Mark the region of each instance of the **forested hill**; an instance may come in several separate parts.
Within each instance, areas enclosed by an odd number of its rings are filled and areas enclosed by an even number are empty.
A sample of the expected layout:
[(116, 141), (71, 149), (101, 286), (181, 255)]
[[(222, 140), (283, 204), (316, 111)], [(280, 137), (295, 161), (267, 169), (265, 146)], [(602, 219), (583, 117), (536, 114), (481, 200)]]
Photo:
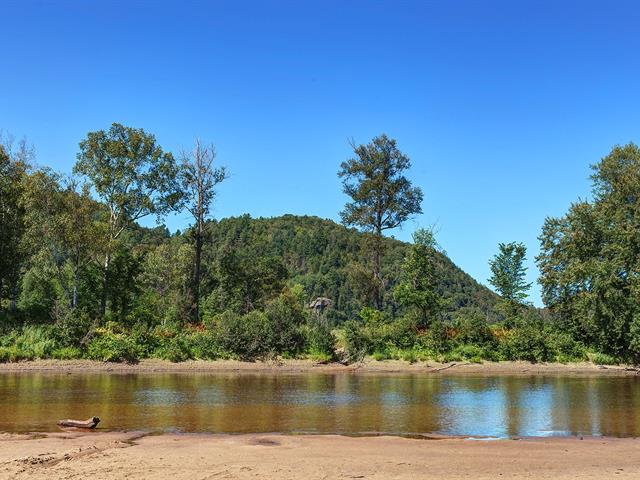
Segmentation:
[[(368, 271), (363, 265), (368, 261), (365, 247), (366, 235), (354, 229), (350, 229), (332, 221), (311, 216), (284, 215), (280, 217), (255, 219), (245, 215), (208, 223), (208, 236), (204, 250), (205, 279), (204, 292), (212, 292), (219, 302), (229, 301), (228, 292), (240, 288), (243, 282), (278, 283), (284, 274), (288, 285), (303, 284), (307, 298), (328, 297), (334, 302), (334, 314), (338, 321), (352, 317), (366, 303)], [(446, 299), (446, 311), (451, 312), (463, 307), (476, 308), (489, 317), (498, 297), (459, 268), (444, 254), (438, 253), (437, 273), (439, 293)], [(383, 277), (385, 281), (385, 304), (387, 309), (395, 312), (397, 306), (393, 299), (392, 291), (398, 280), (403, 260), (410, 244), (386, 237), (383, 265)]]

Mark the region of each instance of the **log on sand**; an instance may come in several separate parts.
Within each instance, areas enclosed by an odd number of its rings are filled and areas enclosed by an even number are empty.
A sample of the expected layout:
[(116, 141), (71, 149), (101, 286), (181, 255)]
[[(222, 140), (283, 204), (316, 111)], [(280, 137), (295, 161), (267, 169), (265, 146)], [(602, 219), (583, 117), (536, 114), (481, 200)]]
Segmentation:
[(84, 421), (68, 419), (58, 421), (56, 425), (63, 427), (69, 427), (89, 429), (93, 429), (97, 426), (100, 421), (100, 419), (96, 416)]

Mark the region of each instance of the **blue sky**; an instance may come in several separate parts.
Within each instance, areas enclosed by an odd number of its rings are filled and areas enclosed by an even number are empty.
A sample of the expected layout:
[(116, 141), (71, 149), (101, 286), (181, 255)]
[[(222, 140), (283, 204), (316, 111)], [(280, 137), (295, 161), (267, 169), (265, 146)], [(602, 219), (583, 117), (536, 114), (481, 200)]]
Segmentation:
[[(306, 214), (335, 219), (346, 200), (336, 175), (340, 162), (350, 156), (349, 137), (360, 144), (385, 131), (414, 162), (409, 177), (425, 191), (424, 213), (393, 235), (408, 240), (415, 227), (436, 224), (440, 243), (456, 263), (484, 284), (490, 272), (486, 261), (496, 252), (498, 242), (523, 241), (529, 248), (530, 281), (538, 277), (533, 260), (538, 251), (537, 237), (546, 215), (561, 215), (574, 199), (589, 196), (589, 165), (605, 155), (614, 144), (640, 140), (640, 3), (633, 1), (403, 1), (122, 2), (80, 1), (40, 2), (3, 0), (0, 4), (2, 59), (0, 74), (0, 128), (35, 144), (38, 162), (69, 173), (75, 161), (78, 142), (89, 132), (119, 122), (151, 131), (166, 150), (188, 148), (196, 136), (216, 144), (220, 161), (232, 174), (221, 188), (214, 216)], [(186, 215), (167, 220), (172, 230), (189, 224)], [(539, 290), (536, 284), (531, 299), (539, 305)]]

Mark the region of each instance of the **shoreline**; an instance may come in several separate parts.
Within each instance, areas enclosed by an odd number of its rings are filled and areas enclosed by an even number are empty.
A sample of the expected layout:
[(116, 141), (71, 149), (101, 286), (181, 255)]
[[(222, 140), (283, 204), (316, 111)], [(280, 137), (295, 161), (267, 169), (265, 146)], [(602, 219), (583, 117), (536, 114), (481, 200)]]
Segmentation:
[(229, 360), (217, 360), (213, 361), (193, 360), (177, 363), (153, 359), (145, 359), (136, 364), (113, 363), (85, 360), (38, 360), (10, 363), (0, 363), (0, 373), (62, 373), (66, 374), (81, 373), (147, 374), (160, 373), (214, 373), (293, 374), (318, 373), (335, 374), (339, 373), (362, 374), (420, 374), (443, 375), (520, 375), (617, 376), (635, 376), (640, 374), (638, 369), (623, 365), (615, 366), (602, 366), (587, 362), (563, 364), (559, 363), (534, 363), (518, 361), (472, 363), (468, 362), (455, 362), (441, 363), (433, 361), (411, 363), (399, 360), (390, 360), (382, 361), (368, 360), (356, 364), (346, 365), (338, 363), (323, 364), (309, 360), (279, 360), (248, 362)]
[(39, 434), (0, 434), (0, 478), (23, 478), (36, 479), (71, 478), (194, 479), (244, 479), (255, 478), (288, 479), (306, 478), (310, 480), (334, 478), (405, 479), (421, 478), (447, 480), (466, 478), (482, 479), (505, 478), (565, 479), (636, 478), (640, 475), (640, 439), (600, 437), (541, 437), (484, 441), (455, 438), (424, 440), (388, 436), (356, 437), (329, 435), (242, 434), (236, 435), (196, 434), (145, 434), (141, 432), (62, 432)]

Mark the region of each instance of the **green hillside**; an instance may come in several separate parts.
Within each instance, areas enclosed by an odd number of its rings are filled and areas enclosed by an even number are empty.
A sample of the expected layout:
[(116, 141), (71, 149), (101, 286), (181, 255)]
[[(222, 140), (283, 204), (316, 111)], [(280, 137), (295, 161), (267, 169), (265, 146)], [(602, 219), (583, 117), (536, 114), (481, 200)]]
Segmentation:
[[(208, 239), (204, 250), (206, 271), (205, 278), (205, 296), (219, 286), (215, 279), (226, 276), (220, 270), (229, 270), (229, 263), (233, 263), (237, 269), (246, 268), (251, 269), (261, 262), (283, 267), (286, 271), (286, 284), (302, 284), (309, 300), (323, 295), (334, 301), (334, 314), (338, 321), (353, 317), (365, 301), (364, 294), (359, 291), (357, 277), (359, 271), (358, 266), (367, 260), (363, 246), (365, 235), (357, 230), (347, 228), (332, 221), (311, 216), (284, 215), (280, 217), (254, 219), (246, 215), (208, 223)], [(445, 254), (438, 254), (438, 291), (446, 300), (448, 313), (463, 307), (475, 307), (488, 316), (492, 315), (494, 305), (498, 297), (459, 268)], [(390, 238), (385, 238), (386, 252), (384, 257), (383, 272), (386, 282), (385, 307), (395, 313), (397, 308), (391, 293), (399, 277), (401, 265), (409, 244)]]

